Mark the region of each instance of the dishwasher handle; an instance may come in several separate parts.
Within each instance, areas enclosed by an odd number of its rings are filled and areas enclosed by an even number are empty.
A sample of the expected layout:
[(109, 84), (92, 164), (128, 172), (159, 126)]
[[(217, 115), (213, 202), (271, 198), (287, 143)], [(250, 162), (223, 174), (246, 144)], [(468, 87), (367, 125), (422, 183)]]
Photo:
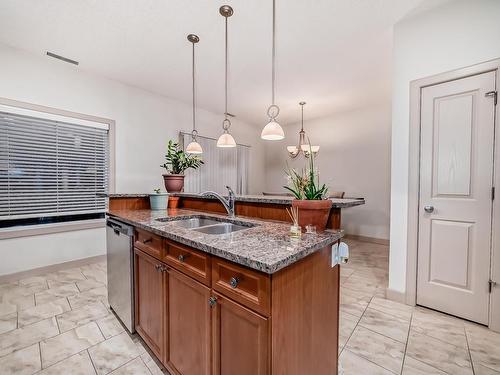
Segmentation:
[(122, 234), (130, 236), (132, 236), (133, 231), (131, 227), (122, 223), (112, 220), (108, 219), (106, 223), (107, 227), (111, 228), (114, 232), (114, 233), (118, 235)]

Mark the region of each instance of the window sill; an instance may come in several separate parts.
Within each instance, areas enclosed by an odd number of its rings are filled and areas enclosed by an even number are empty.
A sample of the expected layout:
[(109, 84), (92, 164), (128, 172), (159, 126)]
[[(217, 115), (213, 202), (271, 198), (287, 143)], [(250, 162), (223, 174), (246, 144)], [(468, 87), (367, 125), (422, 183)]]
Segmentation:
[(0, 239), (7, 239), (49, 234), (97, 228), (104, 228), (106, 220), (104, 219), (94, 219), (90, 220), (83, 220), (59, 223), (35, 225), (20, 227), (4, 228), (0, 230)]

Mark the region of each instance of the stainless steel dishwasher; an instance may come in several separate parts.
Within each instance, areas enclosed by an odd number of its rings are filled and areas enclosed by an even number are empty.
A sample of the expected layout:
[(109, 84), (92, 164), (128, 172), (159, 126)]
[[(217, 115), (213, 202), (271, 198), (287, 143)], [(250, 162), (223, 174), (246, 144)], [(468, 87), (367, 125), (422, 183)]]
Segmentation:
[(106, 224), (107, 250), (107, 268), (108, 290), (108, 300), (111, 307), (121, 321), (131, 333), (135, 332), (134, 319), (134, 277), (133, 254), (133, 227), (116, 220), (108, 217)]

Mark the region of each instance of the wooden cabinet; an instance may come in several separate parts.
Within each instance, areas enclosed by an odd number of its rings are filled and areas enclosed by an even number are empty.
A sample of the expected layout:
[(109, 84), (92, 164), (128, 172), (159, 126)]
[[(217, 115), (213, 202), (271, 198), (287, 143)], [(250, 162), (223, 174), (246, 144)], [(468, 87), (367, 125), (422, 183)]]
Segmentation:
[(233, 263), (218, 258), (214, 258), (212, 264), (212, 286), (214, 290), (247, 307), (265, 316), (269, 316), (270, 312), (270, 289), (271, 279), (270, 275)]
[(169, 241), (165, 241), (165, 254), (164, 261), (175, 268), (202, 283), (210, 287), (211, 273), (210, 257), (209, 254), (204, 253), (180, 244)]
[(137, 331), (157, 357), (161, 360), (164, 358), (166, 344), (165, 339), (166, 295), (167, 278), (160, 261), (135, 248), (134, 253), (135, 279), (135, 325)]
[(214, 293), (215, 300), (212, 310), (213, 340), (213, 375), (264, 375), (270, 373), (270, 355), (269, 346), (270, 336), (268, 319), (217, 293)]
[(338, 266), (331, 268), (331, 249), (326, 247), (271, 275), (260, 272), (167, 240), (143, 230), (136, 230), (135, 267), (135, 299), (136, 329), (149, 347), (172, 375), (269, 375), (301, 375), (305, 374), (330, 375), (337, 373), (338, 342), (338, 323), (340, 272)]
[(159, 236), (141, 229), (135, 228), (135, 240), (134, 245), (135, 247), (152, 256), (159, 259), (162, 259), (164, 252), (164, 243), (163, 238)]
[(209, 375), (211, 362), (211, 345), (210, 308), (209, 303), (210, 289), (204, 285), (170, 268), (168, 274), (168, 323), (169, 327), (168, 334), (168, 347), (166, 357), (166, 362), (171, 373), (186, 375)]

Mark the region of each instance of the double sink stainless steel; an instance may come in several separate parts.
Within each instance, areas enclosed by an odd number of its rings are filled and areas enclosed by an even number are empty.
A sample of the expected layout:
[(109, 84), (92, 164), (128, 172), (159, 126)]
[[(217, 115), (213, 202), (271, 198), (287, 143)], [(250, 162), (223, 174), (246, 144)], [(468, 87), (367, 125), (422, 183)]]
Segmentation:
[(243, 223), (236, 224), (229, 221), (225, 221), (217, 220), (206, 217), (193, 217), (191, 218), (161, 218), (156, 220), (163, 222), (168, 222), (180, 227), (203, 233), (208, 234), (216, 235), (229, 234), (238, 231), (248, 229), (255, 226), (255, 224), (249, 223)]

